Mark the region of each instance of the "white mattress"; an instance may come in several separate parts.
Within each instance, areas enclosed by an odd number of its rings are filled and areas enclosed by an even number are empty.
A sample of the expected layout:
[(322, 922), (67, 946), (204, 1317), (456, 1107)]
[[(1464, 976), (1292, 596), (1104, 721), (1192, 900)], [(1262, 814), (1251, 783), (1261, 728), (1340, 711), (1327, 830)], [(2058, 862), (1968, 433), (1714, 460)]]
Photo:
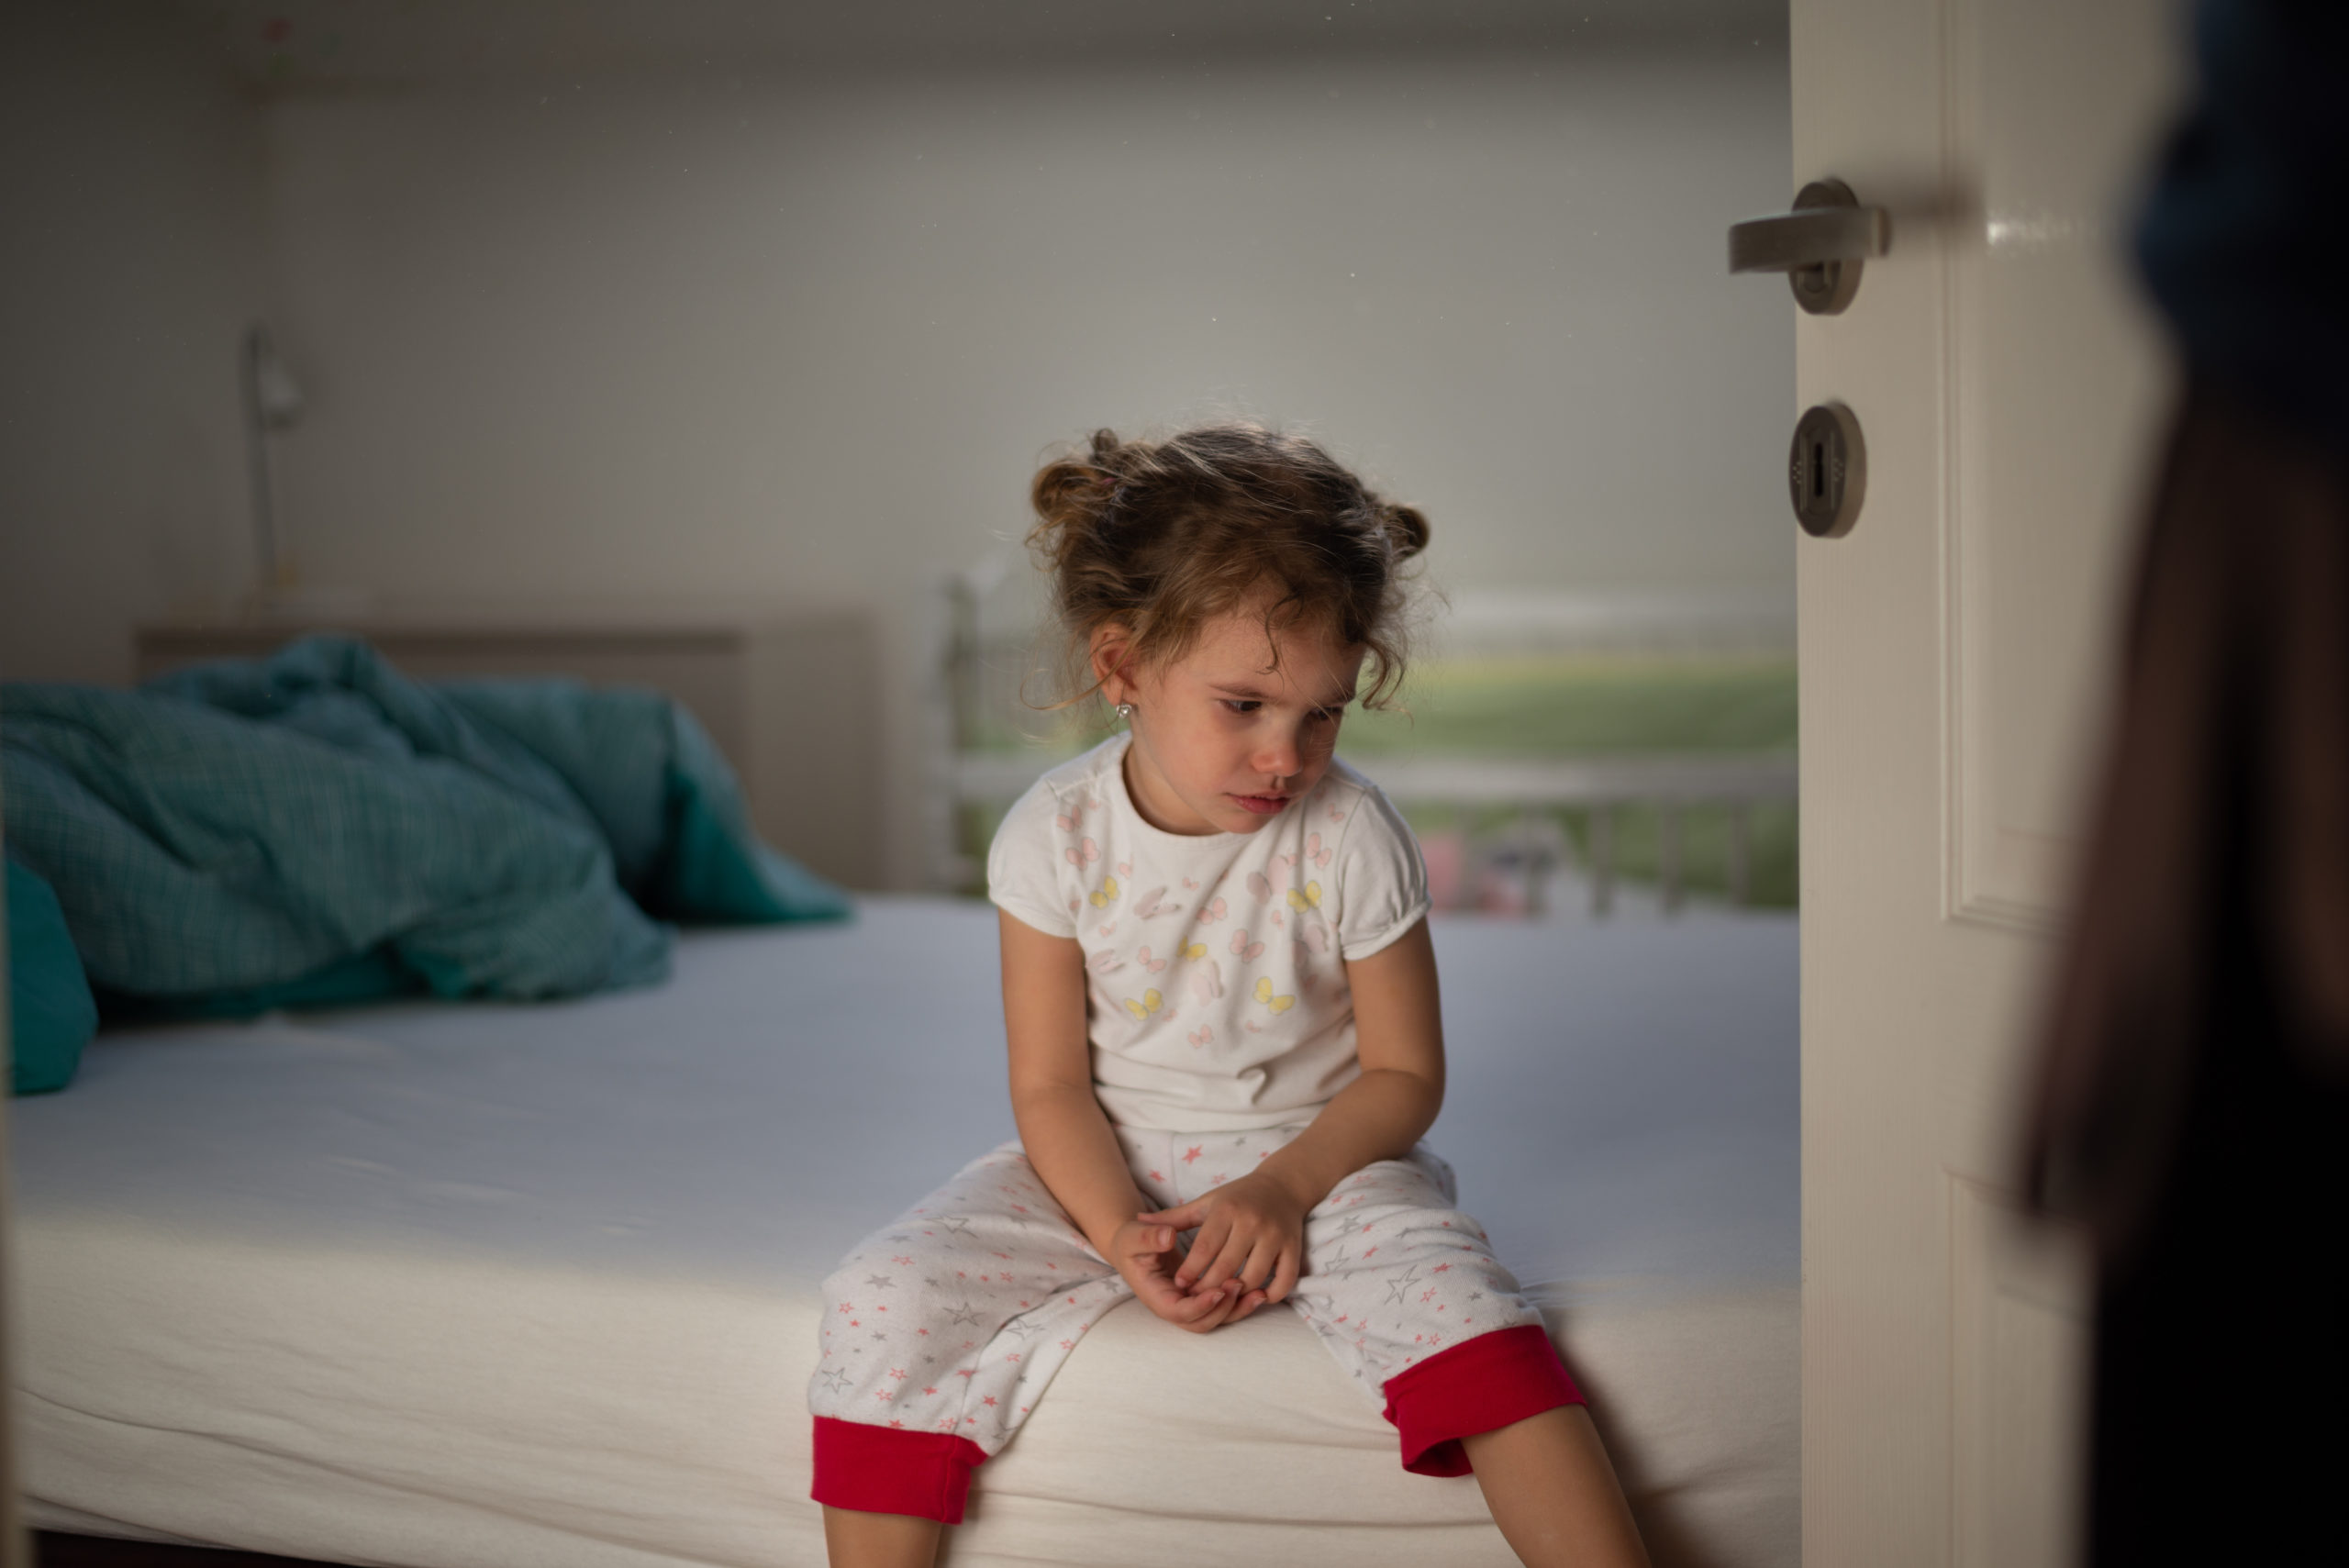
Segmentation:
[[(818, 1281), (852, 1241), (1010, 1129), (988, 907), (916, 899), (867, 901), (854, 928), (689, 934), (664, 989), (538, 1007), (428, 1005), (103, 1036), (68, 1092), (12, 1107), (23, 1484), (36, 1524), (416, 1568), (820, 1564), (820, 1514), (806, 1497)], [(1658, 1564), (1797, 1562), (1797, 963), (1791, 919), (1697, 915), (1676, 923), (1542, 927), (1438, 917), (1453, 1090), (1432, 1138), (1507, 1261), (1536, 1288), (1623, 1470)], [(1194, 1338), (1128, 1304), (1084, 1341), (1019, 1440), (982, 1470), (952, 1563), (1190, 1564), (1228, 1552), (1297, 1563), (1510, 1562), (1473, 1483), (1402, 1473), (1392, 1431), (1287, 1312)]]

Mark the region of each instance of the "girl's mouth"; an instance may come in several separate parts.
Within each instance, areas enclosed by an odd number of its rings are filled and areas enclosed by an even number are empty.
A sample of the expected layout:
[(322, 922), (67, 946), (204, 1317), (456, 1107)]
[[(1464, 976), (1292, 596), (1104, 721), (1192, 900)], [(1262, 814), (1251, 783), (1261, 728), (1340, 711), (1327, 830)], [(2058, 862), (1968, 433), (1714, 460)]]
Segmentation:
[(1236, 795), (1231, 797), (1244, 809), (1259, 815), (1273, 815), (1282, 810), (1287, 803), (1286, 795)]

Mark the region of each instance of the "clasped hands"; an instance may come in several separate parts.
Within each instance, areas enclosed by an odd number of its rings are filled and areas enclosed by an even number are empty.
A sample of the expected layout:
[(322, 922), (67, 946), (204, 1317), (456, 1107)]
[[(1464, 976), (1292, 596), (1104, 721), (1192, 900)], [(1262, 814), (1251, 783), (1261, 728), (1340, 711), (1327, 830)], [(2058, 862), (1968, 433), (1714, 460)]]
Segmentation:
[[(1219, 1186), (1199, 1198), (1173, 1208), (1139, 1214), (1119, 1226), (1112, 1240), (1108, 1259), (1141, 1299), (1160, 1318), (1200, 1334), (1241, 1319), (1266, 1304), (1285, 1299), (1295, 1286), (1303, 1264), (1305, 1219), (1311, 1206), (1268, 1174), (1258, 1171)], [(1186, 1255), (1176, 1249), (1177, 1236), (1193, 1229), (1197, 1232)]]

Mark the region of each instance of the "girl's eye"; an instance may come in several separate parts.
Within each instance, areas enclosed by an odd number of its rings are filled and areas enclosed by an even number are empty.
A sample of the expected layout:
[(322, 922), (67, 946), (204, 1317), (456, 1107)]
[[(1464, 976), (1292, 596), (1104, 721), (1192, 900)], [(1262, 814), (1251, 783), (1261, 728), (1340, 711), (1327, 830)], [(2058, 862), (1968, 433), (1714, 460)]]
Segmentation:
[(1335, 724), (1341, 716), (1340, 710), (1329, 708), (1319, 708), (1314, 710), (1308, 717), (1316, 722)]
[(1222, 699), (1228, 710), (1237, 714), (1247, 714), (1253, 713), (1262, 706), (1262, 703), (1256, 700), (1240, 699)]

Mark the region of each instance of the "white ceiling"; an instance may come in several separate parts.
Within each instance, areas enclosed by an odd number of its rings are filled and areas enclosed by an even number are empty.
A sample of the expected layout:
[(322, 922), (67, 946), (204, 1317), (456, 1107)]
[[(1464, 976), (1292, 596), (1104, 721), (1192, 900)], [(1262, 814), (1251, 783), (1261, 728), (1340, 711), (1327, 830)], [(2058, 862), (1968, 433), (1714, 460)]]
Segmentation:
[(1786, 0), (165, 0), (212, 37), (235, 72), (264, 89), (292, 90), (356, 84), (410, 84), (487, 77), (607, 74), (709, 69), (783, 69), (863, 64), (1125, 63), (1229, 54), (1387, 53), (1473, 50), (1776, 44), (1786, 37)]

